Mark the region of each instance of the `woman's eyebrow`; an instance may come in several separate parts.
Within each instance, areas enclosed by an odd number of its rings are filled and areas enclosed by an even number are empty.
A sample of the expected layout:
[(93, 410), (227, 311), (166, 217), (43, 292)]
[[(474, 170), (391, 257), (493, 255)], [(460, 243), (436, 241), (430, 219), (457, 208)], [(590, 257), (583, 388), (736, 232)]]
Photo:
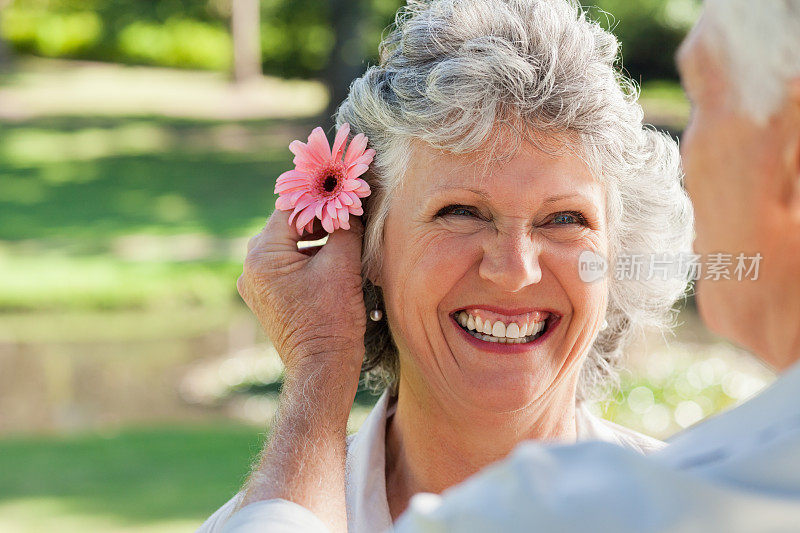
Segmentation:
[[(457, 190), (475, 194), (486, 200), (490, 200), (490, 194), (484, 190), (471, 187), (451, 186), (441, 185), (434, 188), (430, 193), (438, 193)], [(543, 204), (547, 204), (556, 203), (565, 200), (575, 199), (584, 200), (590, 200), (587, 196), (578, 192), (569, 192), (571, 193), (566, 193), (549, 196), (542, 201)]]
[(473, 193), (487, 200), (489, 196), (487, 192), (483, 190), (470, 187), (466, 187), (445, 185), (440, 185), (429, 191), (432, 193), (439, 193), (453, 191), (455, 190)]
[(547, 204), (550, 203), (556, 203), (565, 200), (575, 199), (584, 200), (588, 200), (589, 198), (582, 194), (578, 193), (567, 193), (563, 194), (550, 196), (543, 200), (543, 203)]

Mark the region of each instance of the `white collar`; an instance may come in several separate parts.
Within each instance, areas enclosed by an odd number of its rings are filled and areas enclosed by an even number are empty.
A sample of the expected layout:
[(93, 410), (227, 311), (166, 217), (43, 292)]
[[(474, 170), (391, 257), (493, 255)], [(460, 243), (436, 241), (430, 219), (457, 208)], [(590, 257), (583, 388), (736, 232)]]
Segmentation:
[[(355, 533), (391, 530), (392, 522), (387, 498), (385, 469), (386, 465), (385, 450), (386, 426), (387, 421), (394, 413), (396, 406), (395, 402), (390, 403), (389, 394), (385, 390), (357, 433), (351, 436), (348, 441), (347, 460), (347, 483), (346, 487), (348, 522), (348, 532)], [(597, 440), (609, 442), (643, 453), (649, 453), (664, 446), (661, 442), (595, 416), (580, 402), (576, 407), (575, 415), (578, 440)]]
[(389, 393), (385, 390), (356, 434), (352, 435), (348, 443), (346, 464), (348, 481), (346, 488), (348, 523), (348, 532), (353, 533), (380, 531), (388, 531), (393, 527), (386, 491), (385, 464), (385, 442), (387, 418), (394, 413), (394, 403), (391, 407), (391, 412), (386, 412), (389, 401)]

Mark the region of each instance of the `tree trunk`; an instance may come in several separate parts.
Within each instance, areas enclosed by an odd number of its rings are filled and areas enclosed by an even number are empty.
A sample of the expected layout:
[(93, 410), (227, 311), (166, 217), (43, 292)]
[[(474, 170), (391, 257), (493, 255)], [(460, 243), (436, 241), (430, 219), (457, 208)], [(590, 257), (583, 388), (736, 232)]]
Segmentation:
[(260, 5), (259, 0), (232, 0), (232, 13), (231, 18), (234, 55), (234, 81), (240, 83), (258, 77), (262, 74), (261, 63), (260, 21)]
[(364, 38), (364, 29), (368, 21), (367, 0), (330, 0), (331, 22), (335, 37), (335, 41), (327, 67), (324, 74), (326, 84), (329, 90), (330, 100), (325, 116), (326, 126), (332, 126), (335, 122), (333, 116), (337, 109), (348, 93), (350, 83), (365, 71), (363, 46)]
[[(0, 33), (0, 71), (2, 71), (9, 67), (11, 59), (10, 49), (3, 39)], [(2, 18), (4, 5), (4, 1), (0, 0), (0, 26), (2, 26)]]

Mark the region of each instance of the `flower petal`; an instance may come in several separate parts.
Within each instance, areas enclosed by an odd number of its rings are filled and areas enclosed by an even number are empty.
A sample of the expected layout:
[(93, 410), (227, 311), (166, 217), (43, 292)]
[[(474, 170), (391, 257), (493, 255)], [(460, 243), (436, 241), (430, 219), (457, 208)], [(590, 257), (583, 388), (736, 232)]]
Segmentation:
[(293, 158), (293, 164), (295, 164), (295, 169), (301, 172), (303, 172), (309, 175), (313, 175), (320, 167), (325, 165), (328, 163), (297, 157)]
[(310, 179), (304, 174), (302, 178), (279, 178), (276, 182), (275, 188), (276, 192), (281, 191), (287, 190), (291, 188), (303, 186), (310, 189), (311, 183)]
[(306, 158), (307, 145), (301, 141), (297, 140), (293, 140), (289, 145), (289, 150), (297, 156), (295, 157)]
[(350, 197), (346, 192), (345, 192), (338, 194), (338, 198), (341, 203), (345, 206), (349, 206), (353, 204), (353, 200)]
[(292, 213), (290, 215), (288, 221), (289, 225), (292, 225), (295, 218), (299, 213), (301, 211), (298, 209), (294, 209)]
[(311, 181), (305, 178), (302, 179), (298, 178), (287, 178), (280, 180), (276, 181), (276, 187), (281, 186), (287, 184), (294, 186), (303, 184), (310, 185)]
[(314, 206), (307, 206), (297, 217), (295, 225), (300, 233), (303, 228), (309, 221), (313, 220), (314, 216)]
[(316, 127), (309, 136), (308, 141), (308, 148), (307, 153), (313, 157), (315, 161), (318, 161), (323, 164), (328, 163), (331, 158), (330, 146), (323, 130), (321, 127)]
[(304, 190), (308, 191), (309, 188), (307, 183), (301, 183), (291, 182), (278, 185), (275, 186), (274, 193), (277, 194), (282, 195), (299, 191)]
[(348, 168), (349, 168), (357, 164), (361, 164), (370, 165), (373, 161), (375, 153), (375, 150), (370, 148), (365, 151), (363, 155), (359, 157), (350, 164)]
[(351, 214), (358, 216), (364, 215), (363, 214), (363, 210), (362, 206), (356, 207), (351, 206), (349, 210)]
[(358, 180), (362, 182), (360, 183), (358, 188), (354, 191), (358, 196), (362, 198), (368, 196), (370, 193), (370, 187), (367, 182), (363, 180)]
[[(360, 199), (354, 192), (348, 192), (350, 191), (343, 193), (346, 194), (351, 198), (353, 202), (351, 205), (355, 207), (361, 207), (362, 203)], [(352, 212), (352, 207), (351, 210)]]
[(305, 190), (299, 190), (301, 191), (296, 191), (288, 194), (287, 196), (288, 200), (292, 205), (296, 205), (296, 204), (300, 197), (307, 193), (306, 192)]
[(275, 183), (280, 183), (284, 181), (301, 180), (308, 180), (308, 176), (307, 174), (296, 169), (292, 169), (282, 173), (277, 179)]
[(295, 204), (295, 208), (300, 210), (304, 209), (310, 205), (312, 205), (316, 200), (312, 195), (308, 194), (304, 194), (303, 196), (299, 198)]
[(337, 209), (337, 217), (339, 221), (341, 227), (347, 230), (350, 228), (349, 221), (349, 211), (347, 208)]
[(305, 227), (305, 231), (310, 234), (311, 233), (313, 233), (314, 220), (312, 219)]
[(357, 159), (362, 156), (367, 145), (368, 138), (360, 132), (353, 139), (348, 146), (344, 161), (346, 167), (348, 167)]
[(326, 210), (320, 218), (323, 228), (327, 233), (332, 233), (335, 229), (331, 215)]
[(342, 191), (353, 191), (357, 189), (360, 185), (359, 180), (355, 179), (351, 179), (345, 178), (342, 185)]
[(325, 205), (323, 201), (318, 201), (315, 205), (315, 216), (321, 220), (322, 220), (323, 212)]
[(357, 178), (363, 174), (369, 169), (368, 165), (362, 164), (357, 164), (348, 168), (347, 173), (347, 177), (351, 179)]
[(276, 208), (280, 210), (285, 211), (293, 209), (293, 204), (290, 202), (288, 197), (284, 196), (280, 196), (276, 201)]
[(337, 211), (332, 201), (330, 201), (326, 203), (326, 210), (330, 217), (335, 219), (337, 216)]
[(312, 171), (317, 167), (321, 165), (326, 164), (327, 160), (323, 159), (314, 152), (305, 144), (300, 141), (296, 140), (289, 144), (290, 149), (295, 155), (293, 162), (296, 166), (296, 170), (305, 171), (307, 172)]
[(338, 131), (335, 138), (332, 150), (332, 158), (337, 161), (341, 161), (344, 153), (345, 143), (348, 137), (350, 130), (350, 126), (348, 123), (344, 123)]

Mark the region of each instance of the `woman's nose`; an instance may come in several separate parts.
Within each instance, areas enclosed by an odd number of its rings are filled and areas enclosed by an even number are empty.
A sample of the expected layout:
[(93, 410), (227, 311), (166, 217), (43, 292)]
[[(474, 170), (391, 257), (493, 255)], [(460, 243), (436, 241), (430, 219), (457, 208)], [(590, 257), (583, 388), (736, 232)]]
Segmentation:
[(531, 239), (529, 235), (509, 235), (499, 234), (484, 246), (484, 252), (479, 269), (479, 273), (482, 278), (495, 284), (502, 289), (509, 292), (516, 292), (532, 284), (538, 283), (542, 277), (539, 259), (540, 252), (538, 244)]

